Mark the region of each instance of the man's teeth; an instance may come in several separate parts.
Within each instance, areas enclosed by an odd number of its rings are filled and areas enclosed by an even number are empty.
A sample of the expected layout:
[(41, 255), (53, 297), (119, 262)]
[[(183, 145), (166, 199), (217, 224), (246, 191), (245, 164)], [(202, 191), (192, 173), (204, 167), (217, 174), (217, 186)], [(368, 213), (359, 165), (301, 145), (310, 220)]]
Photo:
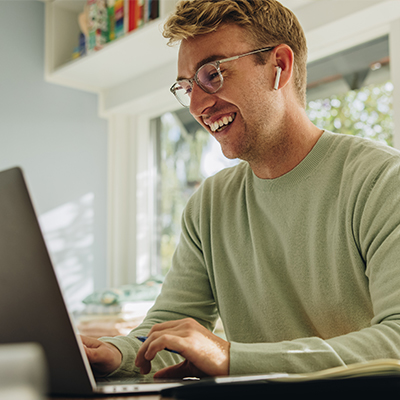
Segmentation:
[(224, 116), (223, 118), (218, 121), (216, 121), (210, 125), (210, 129), (214, 132), (218, 130), (219, 132), (224, 127), (230, 123), (234, 120), (234, 117), (232, 116)]

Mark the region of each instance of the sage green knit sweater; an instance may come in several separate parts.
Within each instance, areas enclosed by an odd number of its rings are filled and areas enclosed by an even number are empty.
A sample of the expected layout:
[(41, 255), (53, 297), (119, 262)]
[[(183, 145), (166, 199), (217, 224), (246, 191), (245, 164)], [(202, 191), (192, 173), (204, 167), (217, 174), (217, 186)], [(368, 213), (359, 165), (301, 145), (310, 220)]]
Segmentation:
[[(123, 354), (123, 363), (116, 373), (129, 374), (137, 370), (134, 366), (135, 355), (140, 342), (133, 336), (146, 333), (155, 322), (192, 317), (212, 331), (218, 314), (222, 319), (227, 338), (231, 342), (230, 359), (230, 373), (305, 372), (380, 358), (400, 358), (400, 153), (394, 149), (363, 139), (325, 132), (304, 160), (290, 172), (276, 179), (264, 180), (257, 178), (245, 161), (206, 180), (189, 202), (183, 214), (181, 239), (174, 256), (172, 268), (165, 281), (161, 294), (142, 325), (126, 337), (104, 339), (118, 346)], [(153, 371), (181, 360), (178, 356), (162, 351), (153, 363)]]

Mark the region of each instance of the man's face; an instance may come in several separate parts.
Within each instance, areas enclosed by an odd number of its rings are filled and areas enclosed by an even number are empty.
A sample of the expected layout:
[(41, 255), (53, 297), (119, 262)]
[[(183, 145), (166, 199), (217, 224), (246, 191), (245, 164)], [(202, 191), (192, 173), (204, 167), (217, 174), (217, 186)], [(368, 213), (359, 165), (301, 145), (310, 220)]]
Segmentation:
[[(265, 146), (272, 146), (276, 130), (274, 124), (276, 109), (273, 99), (274, 66), (269, 62), (264, 65), (257, 65), (253, 55), (223, 63), (220, 67), (224, 80), (223, 86), (217, 93), (211, 94), (206, 93), (194, 82), (191, 98), (190, 111), (194, 118), (214, 136), (220, 144), (223, 152), (227, 158), (240, 158), (244, 160), (251, 161), (260, 154)], [(178, 77), (183, 78), (192, 78), (199, 67), (207, 62), (219, 60), (255, 50), (248, 39), (246, 31), (237, 25), (224, 25), (215, 32), (182, 41), (179, 52), (178, 65)], [(223, 126), (216, 130), (216, 123)]]

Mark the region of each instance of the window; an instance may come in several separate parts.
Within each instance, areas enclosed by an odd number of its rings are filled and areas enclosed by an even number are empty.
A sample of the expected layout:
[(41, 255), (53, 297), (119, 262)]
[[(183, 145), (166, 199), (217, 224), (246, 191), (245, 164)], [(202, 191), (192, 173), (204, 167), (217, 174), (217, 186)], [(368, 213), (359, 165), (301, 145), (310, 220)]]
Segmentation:
[(393, 131), (392, 102), (393, 84), (389, 81), (379, 84), (372, 84), (361, 88), (357, 90), (351, 90), (345, 93), (331, 96), (322, 99), (312, 100), (308, 102), (307, 113), (311, 121), (320, 128), (336, 132), (359, 136), (383, 142), (391, 146), (393, 145)]
[(310, 64), (308, 68), (307, 113), (311, 121), (320, 128), (342, 133), (364, 137), (393, 145), (393, 85), (390, 80), (390, 71), (388, 37), (386, 36)]
[(156, 245), (154, 251), (154, 259), (157, 265), (157, 272), (163, 275), (169, 270), (173, 253), (178, 243), (179, 238), (182, 212), (189, 198), (206, 178), (225, 168), (237, 164), (240, 160), (229, 160), (222, 153), (219, 143), (194, 120), (187, 109), (182, 108), (174, 112), (168, 112), (153, 121), (155, 140), (155, 152), (157, 156), (157, 184), (155, 189), (156, 199), (156, 208), (155, 212), (157, 216), (154, 232)]

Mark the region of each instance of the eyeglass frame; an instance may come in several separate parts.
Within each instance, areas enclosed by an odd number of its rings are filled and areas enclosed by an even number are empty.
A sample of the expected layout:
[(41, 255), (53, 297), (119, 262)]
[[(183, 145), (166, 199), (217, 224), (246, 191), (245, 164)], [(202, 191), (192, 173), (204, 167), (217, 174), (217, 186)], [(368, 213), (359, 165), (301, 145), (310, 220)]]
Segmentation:
[[(183, 104), (177, 96), (176, 93), (177, 89), (174, 87), (181, 82), (188, 82), (193, 90), (194, 82), (205, 92), (209, 94), (214, 94), (219, 91), (222, 87), (224, 81), (222, 73), (220, 69), (220, 64), (230, 61), (236, 60), (243, 57), (254, 54), (266, 51), (272, 51), (276, 46), (273, 47), (268, 47), (256, 50), (242, 54), (223, 59), (205, 63), (198, 68), (193, 78), (187, 78), (181, 79), (177, 81), (170, 87), (170, 91), (175, 97), (182, 106), (187, 108), (191, 106), (189, 101), (189, 105)], [(197, 77), (200, 70), (207, 65), (213, 65), (216, 69), (219, 75), (220, 79), (220, 84), (218, 88), (213, 91), (209, 91), (204, 88), (200, 82)]]

